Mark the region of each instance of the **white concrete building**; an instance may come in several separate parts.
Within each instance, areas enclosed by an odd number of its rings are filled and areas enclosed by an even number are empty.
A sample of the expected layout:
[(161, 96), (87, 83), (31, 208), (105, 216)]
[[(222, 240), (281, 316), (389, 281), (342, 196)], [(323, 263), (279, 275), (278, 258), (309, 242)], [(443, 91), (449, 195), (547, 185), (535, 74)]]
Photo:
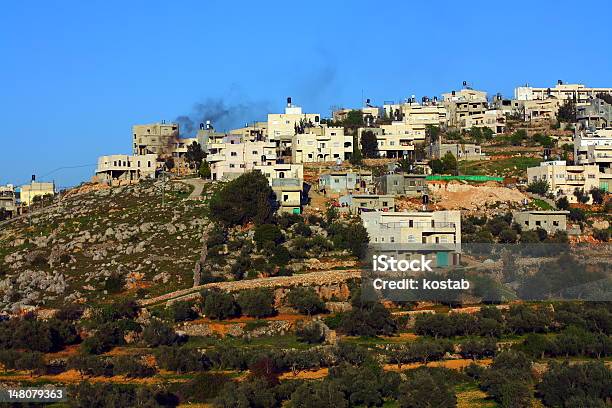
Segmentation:
[(612, 173), (612, 130), (601, 129), (593, 132), (582, 131), (577, 131), (574, 140), (574, 157), (577, 164), (582, 164), (597, 165), (602, 173)]
[(547, 88), (542, 88), (527, 86), (521, 86), (514, 89), (515, 99), (520, 100), (544, 100), (550, 98), (555, 98), (561, 100), (575, 99), (579, 103), (586, 103), (590, 98), (594, 98), (600, 93), (612, 95), (612, 88), (594, 88), (588, 87), (582, 84), (564, 84), (559, 80), (556, 86)]
[(289, 147), (293, 137), (296, 133), (297, 127), (304, 125), (318, 126), (320, 123), (320, 115), (303, 113), (302, 108), (293, 104), (289, 96), (284, 113), (278, 114), (268, 114), (267, 127), (268, 140), (276, 142), (279, 147)]
[(213, 180), (226, 180), (235, 178), (247, 171), (253, 170), (257, 166), (270, 166), (276, 163), (276, 146), (274, 142), (258, 141), (254, 142), (248, 141), (244, 142), (240, 142), (240, 135), (235, 138), (228, 136), (222, 142), (208, 143), (208, 149), (209, 153), (205, 160), (210, 163), (211, 171), (211, 176)]
[(387, 249), (397, 252), (409, 253), (414, 252), (428, 253), (433, 260), (436, 266), (459, 265), (459, 255), (461, 240), (461, 220), (460, 211), (397, 212), (375, 212), (362, 212), (360, 216), (370, 238), (370, 246), (383, 251)]
[(99, 180), (110, 184), (114, 182), (125, 181), (130, 182), (145, 178), (154, 178), (157, 170), (161, 164), (157, 162), (158, 154), (147, 154), (145, 155), (111, 155), (99, 157), (96, 170), (96, 176)]

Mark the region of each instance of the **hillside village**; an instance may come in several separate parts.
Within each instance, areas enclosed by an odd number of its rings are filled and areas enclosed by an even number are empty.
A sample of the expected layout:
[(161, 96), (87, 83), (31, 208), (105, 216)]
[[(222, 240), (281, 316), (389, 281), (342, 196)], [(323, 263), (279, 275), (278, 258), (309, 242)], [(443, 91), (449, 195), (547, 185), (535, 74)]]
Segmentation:
[[(130, 136), (131, 154), (101, 155), (91, 180), (58, 192), (53, 181), (32, 179), (28, 185), (0, 185), (0, 384), (32, 384), (36, 382), (68, 386), (80, 406), (91, 406), (110, 397), (156, 406), (192, 405), (229, 407), (422, 406), (456, 407), (605, 406), (611, 402), (610, 236), (612, 229), (612, 89), (560, 82), (550, 87), (519, 86), (511, 99), (473, 89), (466, 81), (460, 89), (436, 96), (377, 104), (366, 98), (362, 107), (336, 108), (329, 117), (306, 112), (288, 96), (283, 113), (269, 113), (267, 119), (222, 132), (205, 116), (194, 135), (183, 135), (179, 121), (134, 125)], [(464, 294), (373, 301), (363, 294), (369, 255), (375, 251), (399, 254), (398, 245), (416, 248), (444, 272), (478, 281), (476, 289)], [(596, 386), (576, 396), (559, 384), (566, 378), (578, 384), (571, 372), (578, 371)], [(559, 405), (558, 400), (575, 399), (575, 405)], [(433, 405), (414, 404), (431, 397)], [(112, 386), (129, 381), (130, 388)]]

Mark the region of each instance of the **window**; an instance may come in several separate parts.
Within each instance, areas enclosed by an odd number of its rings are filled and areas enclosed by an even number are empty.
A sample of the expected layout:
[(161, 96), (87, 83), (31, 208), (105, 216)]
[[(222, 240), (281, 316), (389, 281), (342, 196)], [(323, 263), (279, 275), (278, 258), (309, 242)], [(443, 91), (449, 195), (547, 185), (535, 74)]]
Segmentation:
[(388, 206), (388, 202), (384, 201), (383, 200), (382, 205), (383, 207), (387, 207)]
[(553, 225), (555, 226), (559, 226), (559, 221), (553, 221)]
[(287, 201), (289, 200), (289, 196), (286, 194), (284, 195), (283, 196), (283, 201)]
[(542, 225), (541, 224), (541, 221), (537, 220), (536, 222), (535, 220), (535, 225), (538, 226)]
[(529, 226), (529, 221), (528, 220), (523, 223), (527, 226)]
[(231, 157), (236, 157), (237, 156), (237, 152), (232, 152), (230, 153)]
[(390, 242), (393, 243), (395, 242), (395, 238), (393, 237), (394, 236), (390, 237)]

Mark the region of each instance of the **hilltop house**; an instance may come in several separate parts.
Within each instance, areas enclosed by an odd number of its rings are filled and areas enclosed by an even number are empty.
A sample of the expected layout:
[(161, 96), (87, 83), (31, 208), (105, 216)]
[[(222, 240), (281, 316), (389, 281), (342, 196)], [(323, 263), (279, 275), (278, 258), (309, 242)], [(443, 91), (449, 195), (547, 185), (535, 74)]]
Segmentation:
[(122, 182), (130, 182), (146, 178), (155, 178), (157, 170), (161, 167), (162, 163), (158, 161), (158, 154), (145, 154), (143, 155), (118, 155), (102, 156), (98, 158), (98, 162), (96, 170), (96, 176), (99, 181), (109, 184), (119, 184)]
[(541, 228), (550, 234), (559, 231), (566, 231), (567, 227), (567, 216), (570, 211), (549, 211), (533, 210), (531, 211), (522, 211), (513, 213), (513, 221), (517, 224), (524, 230), (534, 230)]

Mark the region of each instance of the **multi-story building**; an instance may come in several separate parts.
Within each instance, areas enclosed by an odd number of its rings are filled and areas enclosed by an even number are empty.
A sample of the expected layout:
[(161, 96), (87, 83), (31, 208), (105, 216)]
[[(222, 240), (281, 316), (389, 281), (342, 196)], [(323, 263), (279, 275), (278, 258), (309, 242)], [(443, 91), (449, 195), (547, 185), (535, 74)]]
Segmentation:
[(12, 214), (17, 213), (16, 196), (14, 187), (12, 184), (8, 184), (0, 187), (0, 209), (3, 209), (8, 212)]
[(428, 156), (432, 159), (442, 159), (448, 152), (454, 155), (457, 160), (482, 160), (487, 157), (482, 152), (481, 146), (473, 144), (449, 143), (432, 143), (428, 148)]
[(473, 127), (480, 128), (489, 128), (495, 134), (502, 134), (505, 130), (505, 116), (502, 110), (488, 110), (481, 114), (475, 114), (463, 117), (460, 122), (460, 128), (463, 130), (468, 130)]
[(517, 115), (525, 121), (529, 121), (533, 122), (540, 121), (552, 121), (556, 120), (557, 114), (560, 107), (564, 101), (556, 98), (547, 98), (549, 99), (518, 100), (516, 99), (512, 101), (513, 114)]
[(54, 182), (39, 182), (32, 180), (30, 184), (23, 185), (19, 187), (19, 195), (21, 204), (27, 206), (31, 205), (34, 201), (36, 197), (53, 196), (55, 195), (55, 186)]
[(524, 230), (535, 230), (540, 228), (551, 234), (560, 231), (565, 231), (567, 228), (567, 216), (570, 211), (548, 211), (534, 210), (532, 211), (522, 211), (513, 213), (513, 221), (517, 224)]
[(546, 181), (548, 184), (549, 192), (557, 196), (565, 195), (570, 203), (578, 201), (574, 194), (576, 189), (581, 190), (587, 193), (593, 188), (603, 188), (607, 189), (607, 186), (600, 186), (600, 175), (598, 166), (594, 165), (569, 165), (564, 161), (549, 161), (540, 163), (538, 167), (532, 167), (527, 169), (528, 181), (530, 183), (537, 181)]
[(601, 173), (612, 173), (612, 129), (601, 129), (591, 132), (582, 130), (576, 131), (576, 135), (574, 138), (574, 159), (577, 164), (584, 164), (597, 165)]
[(602, 99), (598, 98), (590, 99), (587, 105), (577, 106), (577, 120), (583, 129), (597, 129), (612, 128), (612, 104), (608, 103)]
[(133, 141), (133, 155), (157, 154), (161, 156), (172, 155), (179, 140), (179, 125), (176, 123), (168, 123), (163, 122), (143, 125), (136, 125), (132, 127)]
[(230, 134), (239, 135), (241, 136), (242, 140), (254, 141), (258, 141), (265, 140), (267, 136), (268, 124), (267, 122), (258, 121), (251, 124), (247, 123), (244, 127), (240, 128), (233, 129), (229, 131)]
[(387, 248), (397, 253), (425, 253), (434, 260), (435, 266), (441, 266), (458, 265), (461, 240), (461, 220), (460, 211), (407, 212), (361, 212), (361, 218), (370, 238), (370, 246), (383, 251)]
[(395, 173), (391, 174), (386, 174), (378, 178), (377, 185), (378, 190), (381, 194), (411, 196), (419, 196), (427, 192), (427, 188), (426, 175), (424, 174)]
[(303, 190), (303, 165), (299, 164), (290, 164), (278, 163), (273, 165), (255, 166), (254, 169), (261, 172), (267, 178), (270, 185), (276, 196), (279, 206), (280, 213), (292, 213), (297, 214), (301, 213)]
[(337, 171), (323, 174), (319, 177), (319, 191), (323, 192), (323, 194), (334, 194), (357, 193), (373, 193), (374, 191), (373, 179), (371, 171)]
[(221, 142), (208, 143), (208, 154), (205, 160), (210, 163), (211, 171), (211, 176), (213, 180), (226, 180), (235, 178), (247, 171), (252, 170), (257, 166), (270, 166), (276, 163), (276, 145), (274, 142), (258, 141), (253, 142), (249, 141), (241, 142), (241, 137), (238, 135), (228, 135), (223, 138)]
[(353, 136), (345, 135), (343, 127), (329, 127), (325, 125), (320, 126), (310, 127), (303, 133), (297, 133), (292, 136), (291, 146), (292, 154), (292, 162), (296, 164), (303, 163), (342, 161), (351, 157), (353, 150)]
[(302, 112), (302, 108), (292, 104), (292, 98), (288, 97), (285, 112), (280, 114), (268, 114), (267, 128), (268, 130), (268, 139), (275, 142), (281, 148), (289, 147), (292, 141), (293, 136), (298, 132), (300, 127), (317, 127), (320, 123), (320, 114), (307, 114)]
[(102, 156), (98, 158), (98, 162), (96, 170), (96, 176), (99, 181), (111, 184), (125, 182), (130, 182), (146, 178), (155, 178), (156, 172), (161, 166), (162, 162), (158, 162), (158, 154), (147, 154), (145, 155), (116, 155)]
[(467, 117), (477, 115), (484, 115), (489, 108), (486, 92), (474, 90), (469, 88), (465, 88), (458, 91), (451, 91), (453, 92), (443, 94), (443, 101), (447, 111), (447, 124), (449, 127), (460, 128), (463, 122)]
[(515, 99), (520, 100), (544, 100), (550, 98), (555, 98), (561, 100), (567, 100), (572, 99), (579, 103), (587, 103), (590, 99), (594, 98), (599, 94), (605, 94), (612, 95), (612, 88), (595, 88), (587, 87), (582, 84), (565, 84), (559, 80), (556, 86), (549, 88), (540, 88), (525, 86), (515, 88)]
[(390, 124), (381, 125), (380, 127), (358, 128), (358, 139), (362, 141), (363, 132), (372, 132), (376, 137), (379, 157), (401, 158), (409, 156), (414, 152), (416, 143), (423, 143), (425, 140), (426, 125), (416, 125), (400, 121), (395, 121)]

